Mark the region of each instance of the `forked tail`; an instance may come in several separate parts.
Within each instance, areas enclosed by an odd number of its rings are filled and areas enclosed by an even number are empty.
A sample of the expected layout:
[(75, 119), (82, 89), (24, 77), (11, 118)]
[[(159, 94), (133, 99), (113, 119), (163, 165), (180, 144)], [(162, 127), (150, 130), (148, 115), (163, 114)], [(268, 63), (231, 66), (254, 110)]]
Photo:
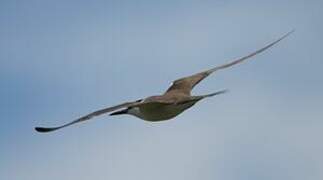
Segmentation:
[(200, 96), (201, 97), (203, 98), (210, 97), (221, 94), (228, 92), (228, 90), (226, 89), (224, 90), (218, 91), (214, 93), (209, 94)]

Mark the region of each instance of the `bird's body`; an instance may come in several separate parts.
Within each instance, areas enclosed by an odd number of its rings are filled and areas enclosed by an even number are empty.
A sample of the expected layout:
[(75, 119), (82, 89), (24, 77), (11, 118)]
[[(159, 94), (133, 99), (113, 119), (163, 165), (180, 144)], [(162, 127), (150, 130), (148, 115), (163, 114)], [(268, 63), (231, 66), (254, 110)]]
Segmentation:
[(156, 96), (151, 96), (147, 98), (141, 99), (136, 101), (123, 103), (119, 105), (102, 109), (91, 113), (75, 120), (69, 123), (56, 127), (35, 127), (36, 131), (41, 132), (48, 132), (56, 130), (81, 122), (85, 121), (97, 116), (107, 113), (112, 112), (110, 115), (114, 115), (129, 114), (137, 117), (144, 120), (153, 122), (167, 120), (171, 119), (175, 117), (194, 105), (199, 101), (207, 97), (211, 97), (216, 95), (221, 94), (226, 92), (226, 90), (219, 91), (214, 93), (198, 96), (192, 96), (191, 91), (197, 84), (214, 72), (223, 69), (230, 67), (234, 65), (242, 62), (264, 51), (280, 41), (286, 37), (294, 31), (291, 31), (277, 40), (258, 50), (248, 55), (220, 66), (215, 67), (205, 71), (189, 76), (175, 80), (171, 86), (167, 90), (164, 94)]
[(195, 102), (188, 102), (188, 103), (177, 105), (172, 104), (170, 105), (162, 105), (158, 104), (149, 106), (139, 107), (129, 108), (125, 113), (125, 114), (129, 114), (137, 117), (144, 120), (154, 122), (168, 120), (173, 118), (180, 114), (184, 111), (189, 108), (195, 104)]
[(154, 122), (168, 120), (173, 118), (185, 111), (187, 109), (191, 107), (199, 101), (205, 98), (224, 93), (227, 91), (223, 90), (211, 94), (199, 96), (193, 96), (183, 93), (175, 93), (171, 91), (162, 95), (157, 96), (153, 96), (137, 101), (143, 103), (143, 105), (136, 107), (129, 107), (123, 110), (117, 111), (109, 115), (116, 115), (127, 114), (132, 115), (144, 120)]
[[(167, 104), (155, 103), (138, 107), (131, 107), (124, 110), (118, 111), (114, 113), (110, 114), (112, 115), (125, 114), (129, 114), (137, 117), (144, 120), (154, 122), (168, 120), (173, 118), (180, 114), (187, 109), (194, 105), (198, 100), (192, 101), (194, 100), (179, 104)], [(153, 98), (155, 97), (151, 97), (149, 98)]]

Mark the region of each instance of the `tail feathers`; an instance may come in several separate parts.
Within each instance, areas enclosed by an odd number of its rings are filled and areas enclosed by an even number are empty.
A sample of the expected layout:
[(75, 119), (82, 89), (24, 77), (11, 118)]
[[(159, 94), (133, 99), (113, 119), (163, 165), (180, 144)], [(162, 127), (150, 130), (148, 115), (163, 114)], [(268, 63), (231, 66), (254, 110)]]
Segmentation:
[(210, 97), (221, 94), (228, 92), (228, 91), (226, 88), (225, 90), (217, 91), (217, 92), (205, 95), (202, 96), (203, 98), (208, 97)]

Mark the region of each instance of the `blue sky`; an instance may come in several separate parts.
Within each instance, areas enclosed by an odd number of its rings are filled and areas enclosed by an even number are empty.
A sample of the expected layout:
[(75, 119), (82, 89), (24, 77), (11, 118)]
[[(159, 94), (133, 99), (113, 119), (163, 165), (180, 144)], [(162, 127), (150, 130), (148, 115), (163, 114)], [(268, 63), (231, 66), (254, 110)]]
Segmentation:
[[(2, 126), (0, 130), (0, 179), (20, 180), (55, 179), (98, 179), (128, 180), (132, 179), (151, 180), (173, 179), (180, 180), (210, 179), (234, 180), (283, 179), (288, 180), (323, 179), (323, 121), (323, 83), (322, 60), (323, 2), (318, 0), (228, 1), (183, 1), (175, 0), (153, 1), (141, 0), (105, 1), (101, 0), (85, 1), (46, 1), (32, 0), (28, 1), (0, 0), (0, 109)], [(37, 134), (33, 129), (36, 125), (59, 125), (96, 109), (143, 97), (162, 93), (174, 79), (197, 72), (245, 55), (265, 45), (294, 28), (296, 32), (287, 39), (247, 63), (217, 73), (211, 76), (194, 89), (194, 94), (204, 94), (226, 88), (230, 89), (230, 93), (206, 100), (172, 120), (160, 123), (148, 123), (129, 116), (110, 117), (105, 115), (92, 121), (49, 134)]]

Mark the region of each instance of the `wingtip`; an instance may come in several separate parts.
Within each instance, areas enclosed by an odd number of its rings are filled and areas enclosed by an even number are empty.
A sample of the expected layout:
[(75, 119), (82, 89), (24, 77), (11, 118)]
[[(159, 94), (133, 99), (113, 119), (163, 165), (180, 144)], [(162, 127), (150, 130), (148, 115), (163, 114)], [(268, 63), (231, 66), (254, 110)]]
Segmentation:
[(296, 30), (297, 29), (293, 29), (291, 30), (283, 36), (277, 40), (274, 44), (275, 44), (280, 41), (284, 39), (295, 32)]
[(291, 30), (287, 33), (286, 34), (284, 37), (286, 37), (295, 32), (297, 30), (295, 28)]
[(39, 127), (35, 127), (35, 131), (39, 132), (40, 133), (44, 133), (49, 132), (54, 130), (56, 129), (51, 128)]
[(226, 93), (230, 91), (229, 89), (225, 89), (221, 90), (221, 92)]
[(218, 94), (222, 94), (230, 92), (229, 91), (229, 89), (225, 89), (223, 90), (222, 90), (218, 92), (216, 93)]

